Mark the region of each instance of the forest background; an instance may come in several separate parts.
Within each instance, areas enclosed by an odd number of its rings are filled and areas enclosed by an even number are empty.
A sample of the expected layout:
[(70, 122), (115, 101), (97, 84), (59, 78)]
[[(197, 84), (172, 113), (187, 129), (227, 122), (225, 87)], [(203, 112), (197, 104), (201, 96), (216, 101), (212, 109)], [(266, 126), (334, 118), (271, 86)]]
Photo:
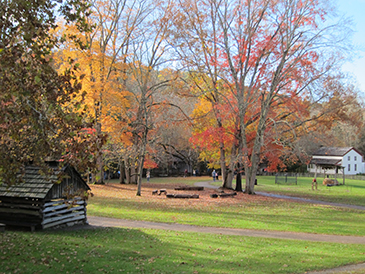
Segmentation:
[(224, 187), (231, 188), (234, 175), (244, 173), (246, 177), (245, 193), (254, 193), (254, 183), (258, 170), (264, 166), (267, 172), (293, 170), (307, 163), (312, 152), (320, 146), (354, 146), (365, 153), (365, 133), (362, 129), (363, 121), (363, 103), (355, 84), (341, 70), (341, 64), (356, 53), (349, 38), (351, 27), (346, 19), (338, 16), (330, 1), (319, 0), (163, 1), (138, 0), (82, 1), (32, 1), (8, 0), (1, 3), (0, 86), (0, 147), (1, 151), (0, 172), (2, 182), (12, 184), (24, 164), (31, 162), (41, 164), (49, 158), (73, 164), (93, 182), (103, 183), (106, 173), (119, 171), (122, 183), (137, 183), (137, 195), (141, 194), (142, 177), (147, 169), (158, 169), (161, 173), (172, 174), (180, 161), (185, 164), (188, 172), (210, 168), (220, 169)]

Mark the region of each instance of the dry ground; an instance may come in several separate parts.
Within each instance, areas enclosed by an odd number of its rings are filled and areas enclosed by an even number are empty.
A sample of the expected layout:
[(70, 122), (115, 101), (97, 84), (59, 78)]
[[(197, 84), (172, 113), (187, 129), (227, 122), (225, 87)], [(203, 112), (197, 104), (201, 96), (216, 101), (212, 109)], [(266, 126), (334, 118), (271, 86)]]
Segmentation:
[[(180, 184), (151, 184), (145, 183), (142, 187), (141, 196), (146, 200), (154, 201), (155, 203), (170, 207), (186, 207), (186, 206), (199, 208), (202, 206), (225, 204), (223, 205), (251, 203), (255, 202), (259, 203), (271, 200), (271, 201), (278, 200), (277, 198), (267, 197), (256, 195), (246, 195), (242, 193), (238, 193), (234, 198), (227, 197), (223, 198), (211, 198), (209, 194), (217, 193), (221, 190), (206, 188), (202, 191), (178, 191), (173, 189), (184, 185)], [(106, 184), (104, 185), (91, 185), (92, 193), (97, 197), (119, 198), (128, 199), (136, 199), (136, 185), (114, 184)], [(199, 199), (182, 199), (166, 198), (164, 194), (158, 195), (154, 195), (151, 193), (155, 190), (160, 190), (165, 188), (168, 194), (199, 194)], [(235, 192), (232, 190), (225, 190), (224, 193), (230, 193)]]

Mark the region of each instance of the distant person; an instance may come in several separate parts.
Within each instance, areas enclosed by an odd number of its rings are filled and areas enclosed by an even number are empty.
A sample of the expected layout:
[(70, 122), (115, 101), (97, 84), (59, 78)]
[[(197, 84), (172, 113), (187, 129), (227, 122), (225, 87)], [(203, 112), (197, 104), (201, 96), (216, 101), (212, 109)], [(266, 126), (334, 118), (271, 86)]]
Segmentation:
[(197, 171), (193, 170), (193, 176), (196, 176), (196, 172)]
[(215, 181), (216, 180), (217, 174), (215, 170), (214, 169), (212, 173), (213, 181)]
[(150, 179), (150, 171), (147, 171), (146, 175), (147, 181), (148, 183)]
[(186, 168), (184, 172), (184, 177), (187, 177), (187, 174), (188, 172)]

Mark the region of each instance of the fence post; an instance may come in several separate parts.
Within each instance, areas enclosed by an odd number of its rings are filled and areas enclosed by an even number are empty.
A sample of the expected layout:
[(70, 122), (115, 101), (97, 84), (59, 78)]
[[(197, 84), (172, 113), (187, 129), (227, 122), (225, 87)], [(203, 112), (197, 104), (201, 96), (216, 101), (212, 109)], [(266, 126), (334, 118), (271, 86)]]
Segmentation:
[(312, 190), (314, 190), (314, 187), (317, 191), (317, 181), (315, 177), (312, 182)]

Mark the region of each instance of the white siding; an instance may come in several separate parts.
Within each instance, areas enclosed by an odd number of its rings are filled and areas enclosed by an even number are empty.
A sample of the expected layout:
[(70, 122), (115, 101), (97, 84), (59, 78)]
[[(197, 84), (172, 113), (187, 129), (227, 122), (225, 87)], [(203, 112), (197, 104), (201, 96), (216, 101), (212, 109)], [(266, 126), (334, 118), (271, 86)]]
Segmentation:
[[(365, 173), (365, 163), (363, 163), (362, 155), (353, 149), (352, 148), (349, 152), (342, 157), (336, 156), (313, 156), (313, 159), (319, 158), (324, 159), (334, 159), (338, 160), (340, 165), (345, 168), (344, 169), (344, 173), (348, 175), (355, 175), (361, 173)], [(315, 166), (316, 165), (311, 165), (308, 167), (308, 171), (313, 173), (316, 171)], [(325, 170), (326, 174), (333, 174), (335, 173), (335, 169), (331, 169), (329, 170)], [(317, 167), (317, 173), (319, 174), (325, 172), (319, 167)], [(343, 173), (340, 170), (339, 173)]]
[[(342, 164), (345, 168), (345, 174), (351, 175), (355, 175), (359, 173), (364, 173), (364, 165), (362, 157), (358, 152), (353, 149), (352, 149), (343, 157)], [(356, 165), (356, 169), (355, 167)]]

